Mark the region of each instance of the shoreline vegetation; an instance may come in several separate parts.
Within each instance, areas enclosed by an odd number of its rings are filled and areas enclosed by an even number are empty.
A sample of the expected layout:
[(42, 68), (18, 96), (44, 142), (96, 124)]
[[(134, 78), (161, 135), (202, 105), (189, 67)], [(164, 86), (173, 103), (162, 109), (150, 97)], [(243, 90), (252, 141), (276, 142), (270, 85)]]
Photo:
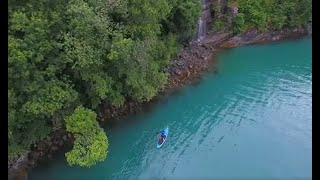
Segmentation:
[[(191, 83), (200, 77), (202, 73), (211, 70), (217, 73), (214, 57), (221, 49), (235, 47), (250, 44), (267, 42), (312, 35), (311, 0), (285, 0), (279, 1), (229, 0), (217, 1), (206, 0), (204, 5), (199, 0), (173, 1), (160, 0), (152, 3), (146, 0), (134, 1), (129, 0), (119, 1), (93, 1), (73, 0), (69, 2), (44, 0), (40, 2), (30, 1), (25, 2), (9, 1), (9, 34), (8, 97), (9, 101), (8, 122), (8, 179), (26, 179), (28, 170), (41, 162), (52, 158), (52, 154), (62, 147), (68, 145), (73, 145), (72, 150), (66, 153), (67, 162), (71, 165), (89, 167), (107, 158), (108, 140), (99, 123), (113, 124), (126, 115), (139, 112), (155, 101), (158, 95), (165, 95), (180, 87)], [(199, 18), (208, 26), (206, 36), (200, 41), (194, 40), (198, 24)], [(202, 9), (210, 14), (201, 16), (200, 5), (209, 7)]]

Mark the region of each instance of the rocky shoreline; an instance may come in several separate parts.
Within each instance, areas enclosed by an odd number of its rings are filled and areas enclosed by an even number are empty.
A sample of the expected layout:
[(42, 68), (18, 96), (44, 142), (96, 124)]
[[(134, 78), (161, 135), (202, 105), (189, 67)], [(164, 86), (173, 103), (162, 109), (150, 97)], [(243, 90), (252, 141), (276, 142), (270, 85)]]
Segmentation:
[[(290, 39), (294, 39), (313, 34), (308, 29), (298, 29), (278, 31), (272, 31), (263, 33), (259, 33), (255, 28), (240, 35), (232, 36), (232, 33), (226, 33), (220, 32), (209, 35), (201, 42), (192, 42), (180, 52), (177, 58), (172, 61), (172, 62), (166, 70), (169, 74), (168, 81), (160, 90), (158, 94), (161, 95), (165, 95), (170, 93), (181, 87), (191, 83), (198, 79), (204, 72), (210, 70), (217, 74), (218, 70), (215, 66), (215, 56), (217, 52), (227, 48), (231, 48), (250, 44), (265, 43), (281, 40)], [(154, 97), (150, 102), (140, 103), (128, 100), (122, 108), (115, 108), (110, 106), (106, 103), (102, 104), (98, 113), (101, 121), (105, 123), (112, 124), (117, 123), (118, 120), (128, 115), (140, 112), (155, 101), (157, 101), (157, 97)]]
[[(275, 31), (260, 33), (257, 30), (253, 29), (246, 32), (241, 35), (234, 36), (230, 33), (226, 33), (220, 32), (209, 35), (200, 42), (193, 42), (186, 46), (165, 70), (169, 75), (167, 84), (160, 89), (159, 95), (165, 95), (174, 91), (180, 87), (191, 83), (200, 77), (202, 73), (211, 70), (217, 73), (217, 69), (215, 65), (214, 57), (220, 49), (236, 47), (248, 44), (263, 43), (291, 38), (297, 38), (312, 34), (312, 24), (311, 27), (307, 29), (300, 29), (286, 30), (275, 32)], [(72, 145), (73, 140), (73, 136), (62, 129), (61, 130), (53, 132), (51, 136), (38, 143), (28, 155), (20, 158), (15, 162), (8, 162), (8, 179), (27, 179), (27, 173), (29, 169), (44, 161), (50, 160), (54, 152), (63, 147)], [(116, 108), (112, 107), (106, 103), (102, 103), (98, 111), (98, 115), (100, 119), (101, 123), (113, 124), (118, 122), (118, 120), (130, 114), (138, 113), (156, 101), (157, 101), (157, 96), (149, 102), (143, 103), (139, 103), (129, 100), (120, 108)]]

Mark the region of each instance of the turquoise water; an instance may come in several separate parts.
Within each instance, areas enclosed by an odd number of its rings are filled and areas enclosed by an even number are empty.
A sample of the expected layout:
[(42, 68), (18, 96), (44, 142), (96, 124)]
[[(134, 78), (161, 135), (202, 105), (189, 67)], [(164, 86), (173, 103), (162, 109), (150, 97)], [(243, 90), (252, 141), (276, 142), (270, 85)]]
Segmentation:
[[(312, 101), (311, 38), (305, 38), (300, 40), (281, 42), (264, 45), (257, 45), (242, 47), (224, 51), (218, 58), (219, 70), (218, 75), (206, 74), (199, 84), (187, 87), (170, 97), (164, 99), (153, 107), (151, 112), (141, 114), (129, 118), (126, 122), (107, 130), (110, 146), (108, 156), (106, 160), (89, 169), (68, 166), (62, 153), (56, 155), (53, 161), (32, 170), (29, 175), (29, 180), (98, 179), (220, 179), (235, 179), (262, 178), (267, 179), (284, 178), (288, 179), (299, 178), (311, 179), (312, 167)], [(156, 149), (156, 132), (165, 126), (169, 126), (170, 130), (169, 138), (161, 149)]]

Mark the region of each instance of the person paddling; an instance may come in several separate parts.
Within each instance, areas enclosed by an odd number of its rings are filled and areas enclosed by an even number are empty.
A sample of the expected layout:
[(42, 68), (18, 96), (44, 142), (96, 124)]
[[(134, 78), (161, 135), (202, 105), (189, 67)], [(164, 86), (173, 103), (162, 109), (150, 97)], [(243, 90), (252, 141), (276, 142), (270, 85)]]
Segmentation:
[(165, 138), (165, 132), (163, 130), (161, 133), (161, 142), (163, 142)]
[(157, 147), (158, 148), (160, 148), (162, 146), (166, 139), (168, 135), (169, 129), (168, 127), (162, 130), (157, 132), (158, 135), (160, 132), (160, 136), (158, 136)]
[(160, 130), (160, 137), (159, 141), (160, 145), (164, 140), (165, 136), (165, 133), (163, 129), (161, 132)]

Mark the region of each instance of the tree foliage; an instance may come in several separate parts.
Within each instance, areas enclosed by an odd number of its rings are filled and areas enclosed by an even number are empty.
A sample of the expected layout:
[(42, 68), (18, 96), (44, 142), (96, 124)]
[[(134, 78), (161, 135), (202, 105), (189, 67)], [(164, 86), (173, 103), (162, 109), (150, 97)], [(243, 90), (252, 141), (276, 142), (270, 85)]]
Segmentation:
[(221, 19), (217, 19), (213, 22), (212, 27), (212, 29), (217, 30), (219, 30), (217, 31), (224, 29), (222, 28), (226, 28), (225, 27), (226, 22)]
[(106, 135), (96, 120), (96, 114), (91, 110), (81, 106), (77, 107), (72, 115), (65, 118), (67, 131), (68, 131), (74, 134), (75, 138), (73, 149), (69, 152), (66, 153), (67, 162), (71, 165), (78, 165), (82, 167), (90, 167), (100, 161), (102, 161), (106, 158), (108, 146), (108, 141)]
[(171, 33), (175, 34), (175, 35), (179, 41), (180, 42), (184, 42), (188, 40), (196, 33), (197, 27), (197, 23), (200, 16), (201, 5), (199, 0), (171, 0), (172, 6), (173, 7), (167, 18), (163, 20), (163, 31), (167, 33)]
[(234, 29), (234, 33), (240, 33), (244, 31), (244, 26), (245, 22), (244, 15), (243, 13), (238, 13), (236, 17), (234, 19), (233, 25)]
[[(33, 145), (49, 135), (53, 131), (65, 126), (67, 130), (75, 134), (75, 140), (74, 149), (66, 154), (68, 163), (88, 167), (105, 158), (108, 145), (105, 133), (97, 124), (95, 114), (87, 109), (96, 110), (97, 106), (103, 101), (119, 107), (128, 99), (140, 102), (150, 100), (164, 83), (166, 83), (167, 75), (163, 70), (178, 50), (181, 42), (193, 37), (200, 9), (198, 0), (106, 0), (72, 0), (68, 1), (58, 0), (27, 0), (23, 1), (9, 0), (8, 44), (9, 48), (8, 55), (8, 139), (9, 159), (15, 159), (27, 153)], [(85, 127), (80, 124), (85, 122)]]
[[(234, 20), (234, 32), (238, 33), (242, 32), (248, 28), (253, 27), (257, 27), (260, 31), (264, 31), (270, 29), (280, 30), (284, 28), (288, 28), (303, 27), (307, 25), (308, 21), (310, 21), (312, 16), (312, 5), (311, 0), (239, 0), (239, 12), (242, 14), (237, 16)], [(244, 19), (244, 23), (242, 23), (242, 18)]]

